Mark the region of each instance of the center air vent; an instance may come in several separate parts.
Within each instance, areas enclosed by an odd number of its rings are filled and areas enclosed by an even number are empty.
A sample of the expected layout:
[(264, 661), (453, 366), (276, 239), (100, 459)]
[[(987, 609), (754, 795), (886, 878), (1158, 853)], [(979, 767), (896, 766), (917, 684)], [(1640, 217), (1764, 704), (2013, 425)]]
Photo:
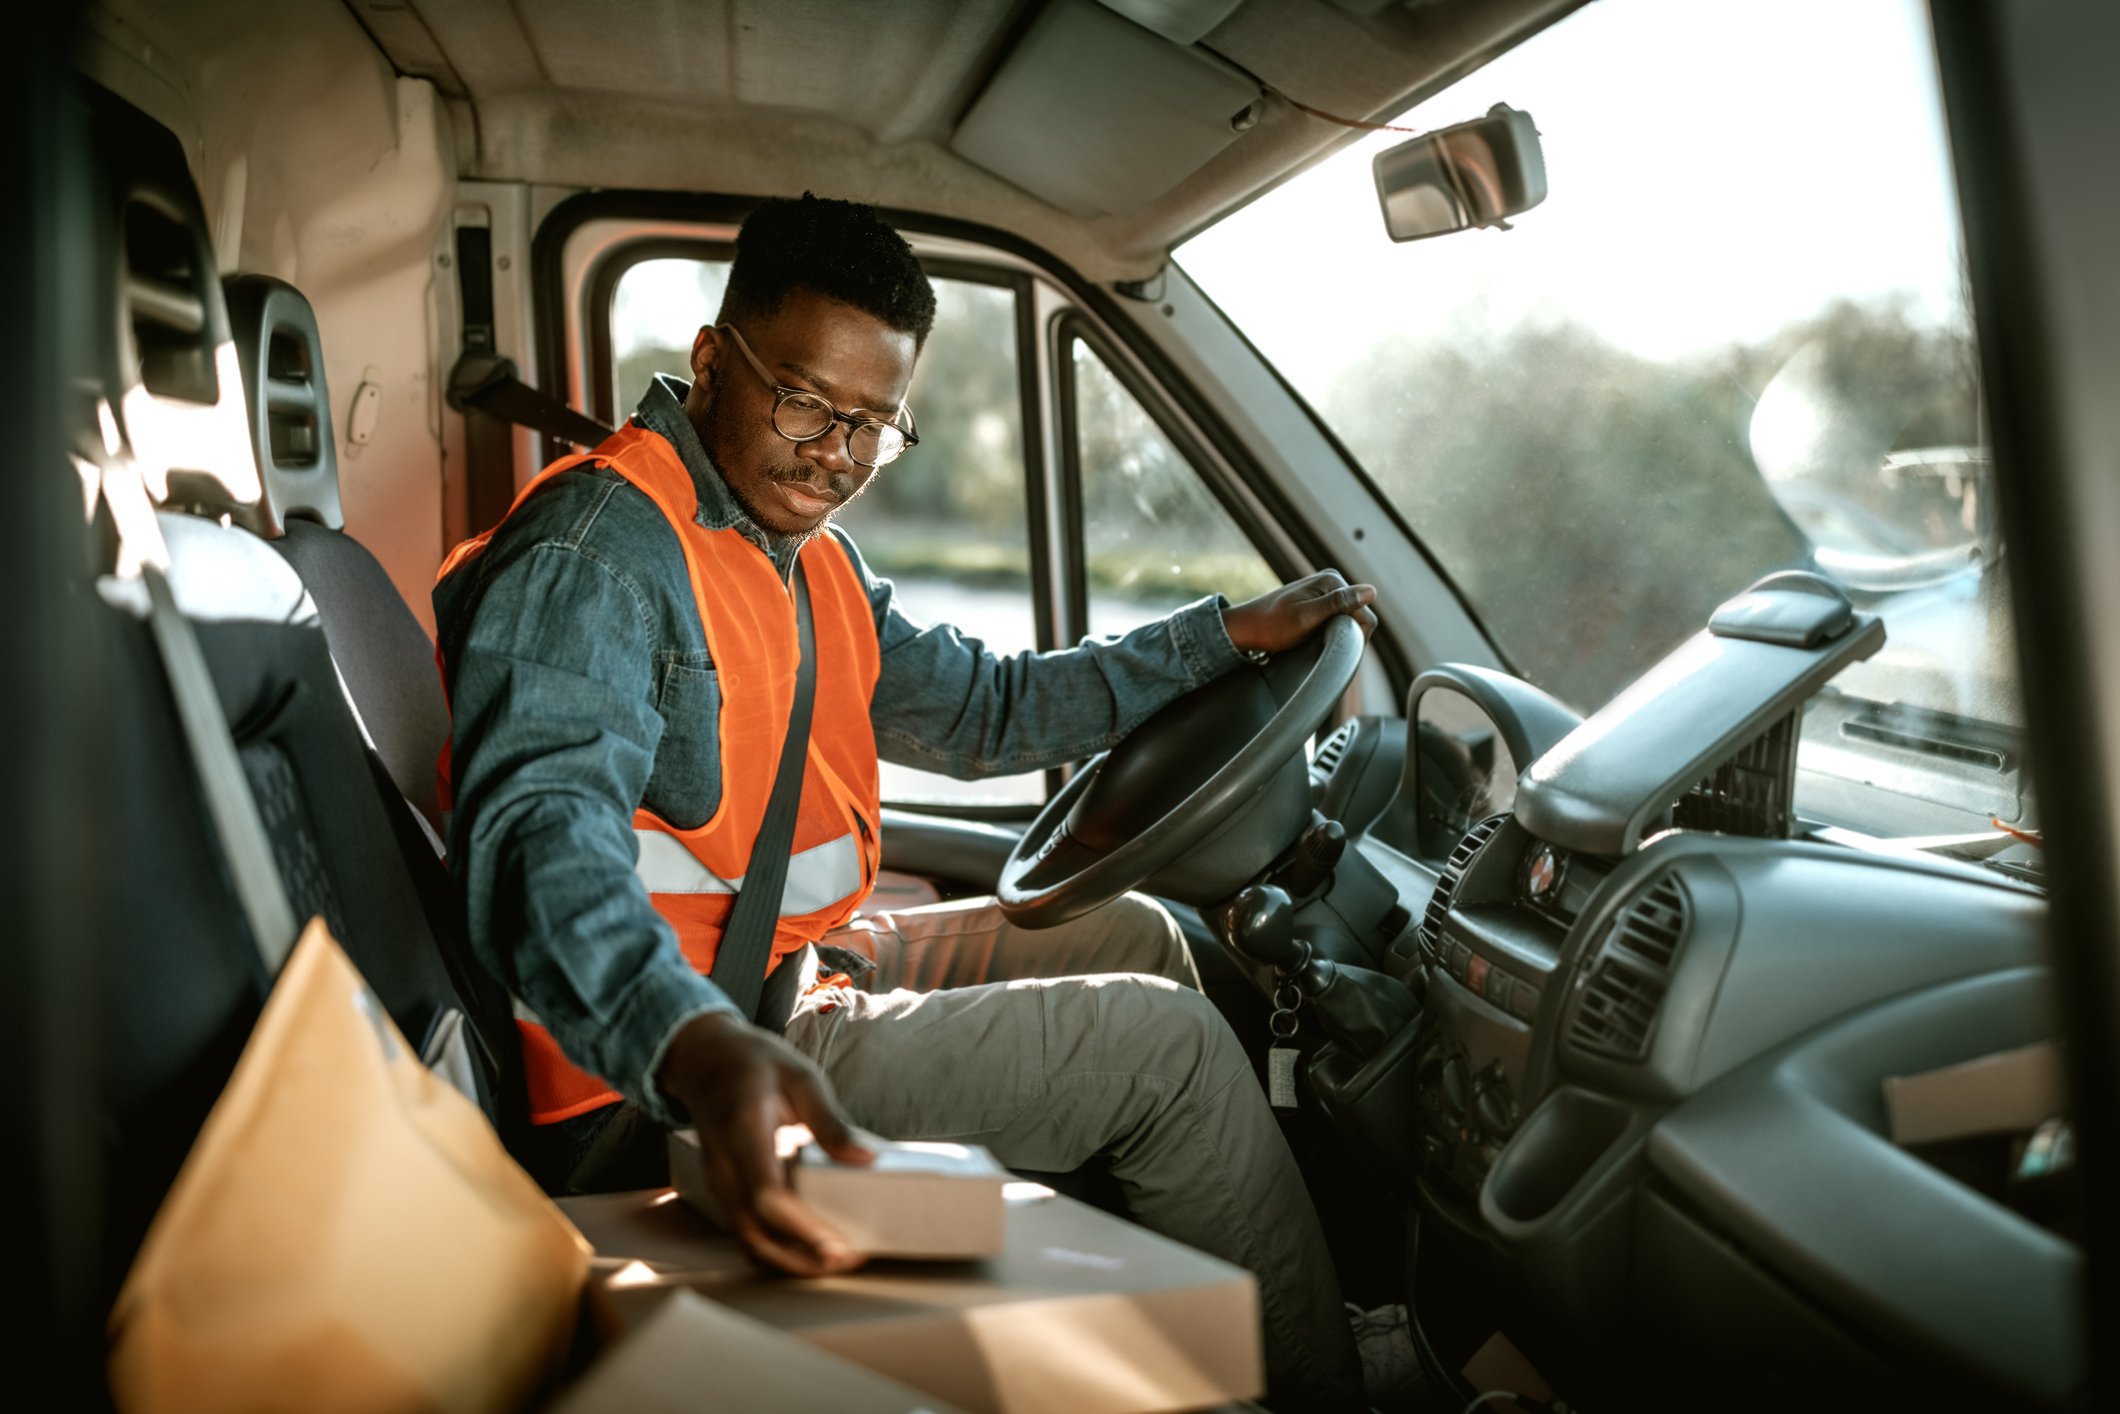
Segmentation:
[(1461, 838), (1449, 857), (1428, 902), (1419, 934), (1422, 952), (1431, 961), (1441, 964), (1440, 939), (1444, 919), (1454, 904), (1457, 889), (1469, 864), (1509, 816), (1495, 815), (1477, 824)]
[(1669, 977), (1688, 930), (1690, 915), (1685, 892), (1668, 872), (1623, 908), (1598, 950), (1590, 977), (1579, 999), (1569, 1031), (1569, 1042), (1580, 1051), (1632, 1061), (1644, 1058)]

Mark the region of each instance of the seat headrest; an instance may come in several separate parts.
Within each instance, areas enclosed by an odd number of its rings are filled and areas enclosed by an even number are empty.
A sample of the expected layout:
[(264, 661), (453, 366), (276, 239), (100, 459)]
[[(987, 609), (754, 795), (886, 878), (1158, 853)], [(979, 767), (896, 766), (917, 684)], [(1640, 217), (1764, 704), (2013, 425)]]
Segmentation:
[(266, 275), (246, 274), (228, 277), (223, 286), (248, 410), (248, 429), (262, 483), (267, 535), (280, 536), (290, 518), (308, 518), (336, 530), (344, 527), (322, 348), (314, 312), (306, 297), (291, 284)]
[(166, 128), (111, 93), (85, 81), (79, 86), (89, 117), (100, 185), (97, 216), (107, 248), (118, 252), (106, 306), (115, 335), (107, 344), (100, 379), (151, 497), (160, 505), (226, 515), (252, 529), (262, 526), (262, 490), (245, 431), (245, 404), (214, 254), (198, 195), (178, 140)]
[[(154, 516), (167, 556), (165, 574), (178, 611), (195, 623), (252, 622), (293, 625), (319, 624), (319, 611), (298, 571), (268, 543), (247, 530), (192, 514), (164, 511)], [(136, 577), (104, 574), (97, 581), (97, 591), (105, 602), (143, 619), (149, 615), (149, 594), (143, 579)]]

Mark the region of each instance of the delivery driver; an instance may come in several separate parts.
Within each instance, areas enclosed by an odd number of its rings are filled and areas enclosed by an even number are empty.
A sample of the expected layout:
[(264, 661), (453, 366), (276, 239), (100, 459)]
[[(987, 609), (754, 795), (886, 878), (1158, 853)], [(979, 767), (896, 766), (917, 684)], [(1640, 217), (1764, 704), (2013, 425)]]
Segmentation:
[[(877, 872), (878, 756), (967, 778), (1048, 768), (1107, 748), (1161, 706), (1257, 652), (1287, 649), (1342, 612), (1371, 627), (1373, 591), (1327, 571), (1231, 608), (1218, 595), (1115, 640), (1011, 658), (905, 616), (831, 516), (918, 437), (905, 394), (936, 303), (917, 258), (868, 207), (808, 197), (764, 203), (745, 224), (718, 319), (697, 332), (689, 382), (656, 378), (629, 423), (592, 453), (548, 468), (496, 529), (452, 554), (433, 595), (452, 709), (450, 854), (477, 954), (516, 998), (539, 1178), (552, 1188), (661, 1182), (636, 1162), (663, 1125), (696, 1125), (718, 1195), (756, 1258), (799, 1275), (843, 1271), (856, 1264), (833, 1232), (789, 1192), (771, 1157), (775, 1125), (803, 1121), (836, 1158), (864, 1162), (845, 1117), (887, 1137), (979, 1142), (1010, 1167), (1061, 1172), (1101, 1158), (1142, 1223), (1257, 1274), (1272, 1392), (1290, 1407), (1359, 1399), (1359, 1370), (1328, 1254), (1298, 1173), (1237, 1041), (1204, 997), (1172, 919), (1136, 896), (1055, 930), (1016, 931), (987, 899), (852, 921)], [(817, 672), (810, 747), (774, 947), (774, 966), (816, 965), (810, 942), (830, 945), (825, 971), (850, 975), (804, 994), (780, 1035), (747, 1023), (706, 974), (762, 820), (787, 727), (797, 644), (788, 581), (799, 555), (812, 605)]]

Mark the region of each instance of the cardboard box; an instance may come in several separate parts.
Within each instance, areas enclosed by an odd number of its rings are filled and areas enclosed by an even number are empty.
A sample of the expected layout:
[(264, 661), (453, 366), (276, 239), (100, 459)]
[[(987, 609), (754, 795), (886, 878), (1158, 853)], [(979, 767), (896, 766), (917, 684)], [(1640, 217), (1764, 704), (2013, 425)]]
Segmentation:
[(666, 1292), (650, 1311), (551, 1405), (547, 1414), (658, 1414), (707, 1409), (741, 1410), (751, 1414), (809, 1414), (820, 1409), (850, 1414), (956, 1414), (941, 1402), (784, 1335), (682, 1288)]
[(1257, 1292), (1251, 1274), (1094, 1209), (1052, 1195), (1008, 1201), (1005, 1250), (990, 1259), (957, 1263), (876, 1262), (848, 1276), (804, 1281), (760, 1273), (732, 1239), (706, 1225), (671, 1189), (564, 1199), (561, 1208), (598, 1250), (597, 1299), (607, 1320), (622, 1328), (642, 1318), (661, 1289), (686, 1286), (778, 1330), (965, 1409), (1000, 1414), (1103, 1414), (1199, 1408), (1257, 1396), (1264, 1385)]
[(2066, 1109), (2059, 1048), (2052, 1043), (2040, 1043), (1909, 1076), (1885, 1078), (1884, 1089), (1891, 1139), (1901, 1145), (1936, 1142), (1990, 1133), (2029, 1132)]
[(1495, 1400), (1496, 1414), (1503, 1414), (1552, 1404), (1554, 1395), (1551, 1386), (1504, 1332), (1494, 1331), (1460, 1370), (1460, 1374), (1468, 1385), (1483, 1396), (1492, 1396), (1499, 1391), (1518, 1396), (1505, 1403)]
[[(862, 1139), (878, 1156), (871, 1166), (835, 1164), (815, 1143), (804, 1144), (787, 1158), (791, 1188), (841, 1235), (851, 1250), (866, 1256), (955, 1260), (998, 1255), (1005, 1247), (1003, 1188), (1011, 1177), (984, 1148), (960, 1144), (891, 1142), (863, 1134)], [(696, 1132), (682, 1129), (669, 1135), (670, 1170), (677, 1192), (710, 1221), (726, 1227), (708, 1191)]]

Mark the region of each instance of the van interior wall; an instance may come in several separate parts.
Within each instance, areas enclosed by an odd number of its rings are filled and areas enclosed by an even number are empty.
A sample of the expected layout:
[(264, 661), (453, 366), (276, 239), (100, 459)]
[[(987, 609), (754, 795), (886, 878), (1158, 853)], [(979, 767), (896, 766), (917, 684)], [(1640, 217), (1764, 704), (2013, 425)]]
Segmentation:
[[(170, 127), (184, 145), (213, 233), (220, 270), (272, 274), (302, 289), (315, 309), (325, 354), (347, 530), (371, 550), (431, 634), (429, 591), (443, 552), (443, 419), (435, 300), (454, 296), (435, 285), (455, 198), (457, 160), (449, 109), (425, 80), (400, 78), (339, 0), (197, 0), (178, 6), (143, 0), (103, 0), (85, 10), (75, 59), (80, 70)], [(352, 402), (364, 382), (378, 388), (378, 414), (366, 445), (353, 444)]]

